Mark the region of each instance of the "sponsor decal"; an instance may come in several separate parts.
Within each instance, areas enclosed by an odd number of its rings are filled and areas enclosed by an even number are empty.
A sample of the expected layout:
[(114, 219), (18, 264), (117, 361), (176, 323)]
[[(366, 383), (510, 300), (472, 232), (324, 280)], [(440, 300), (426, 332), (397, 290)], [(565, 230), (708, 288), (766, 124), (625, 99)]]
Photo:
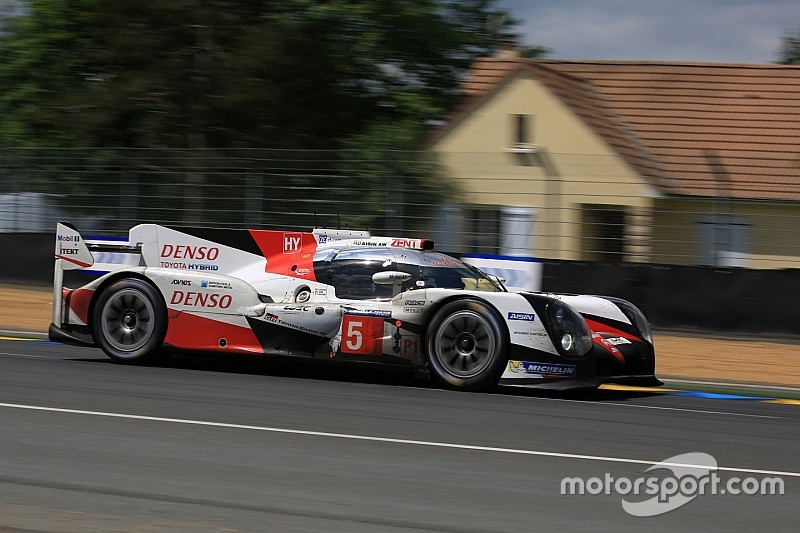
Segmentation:
[(283, 233), (283, 254), (292, 254), (299, 253), (301, 248), (302, 234), (300, 233)]
[(457, 267), (461, 266), (461, 263), (457, 261), (446, 261), (435, 260), (431, 261), (431, 266), (450, 267)]
[(513, 312), (509, 312), (507, 316), (509, 320), (514, 320), (529, 321), (531, 322), (535, 320), (535, 313)]
[(328, 241), (328, 236), (324, 235), (319, 235), (319, 244), (326, 244)]
[(302, 312), (307, 312), (311, 310), (311, 307), (307, 306), (285, 306), (284, 305), (283, 310), (289, 313), (294, 314)]
[(231, 284), (227, 282), (210, 281), (206, 280), (201, 280), (201, 288), (218, 289), (224, 289), (229, 290), (233, 288)]
[(163, 258), (182, 259), (194, 259), (199, 260), (214, 261), (218, 259), (220, 251), (218, 247), (199, 246), (179, 245), (166, 244), (162, 247), (160, 256)]
[(162, 268), (179, 269), (193, 270), (208, 271), (215, 271), (219, 270), (219, 265), (207, 264), (193, 263), (177, 262), (161, 261), (160, 264)]
[(197, 292), (175, 290), (169, 303), (172, 305), (180, 305), (192, 307), (213, 308), (227, 309), (232, 305), (232, 296), (229, 295), (209, 294)]
[(425, 301), (419, 300), (406, 300), (404, 303), (405, 306), (421, 306), (425, 305)]
[(398, 247), (417, 248), (421, 247), (420, 240), (418, 239), (404, 239), (394, 238), (389, 246), (394, 247)]
[(76, 235), (58, 235), (57, 237), (57, 241), (62, 242), (80, 242), (80, 236)]
[(522, 361), (509, 361), (509, 365), (508, 370), (513, 373), (536, 374), (540, 374), (549, 377), (576, 377), (576, 365), (557, 364)]
[(58, 253), (61, 255), (78, 255), (78, 248), (65, 248), (59, 245), (58, 249)]
[(616, 359), (624, 363), (625, 361), (624, 357), (617, 347), (611, 342), (597, 333), (592, 333), (592, 338), (594, 342), (602, 346), (608, 350)]
[(632, 342), (625, 338), (621, 337), (613, 337), (609, 338), (606, 338), (605, 341), (609, 344), (616, 346), (620, 345), (631, 344), (631, 343)]
[(174, 279), (171, 281), (171, 285), (192, 286), (192, 284), (191, 280), (178, 279)]
[(422, 313), (423, 309), (416, 307), (405, 307), (402, 312), (409, 313)]
[(375, 316), (389, 318), (391, 317), (391, 311), (385, 310), (348, 310), (346, 315), (363, 316)]
[(514, 331), (513, 334), (516, 335), (526, 336), (539, 337), (546, 337), (548, 336), (546, 332), (523, 331), (522, 331)]
[(319, 289), (319, 288), (314, 290), (314, 294), (317, 296), (326, 296), (327, 292), (327, 289)]
[(322, 337), (326, 335), (324, 332), (317, 331), (301, 325), (283, 320), (277, 315), (267, 313), (265, 315), (265, 319), (284, 327), (315, 335)]
[(352, 243), (356, 246), (380, 247), (386, 247), (388, 243), (384, 242), (380, 242), (364, 240), (357, 240)]
[(212, 270), (214, 271), (219, 270), (219, 265), (201, 264), (191, 264), (191, 263), (184, 267), (190, 270), (201, 270), (203, 271), (208, 270)]

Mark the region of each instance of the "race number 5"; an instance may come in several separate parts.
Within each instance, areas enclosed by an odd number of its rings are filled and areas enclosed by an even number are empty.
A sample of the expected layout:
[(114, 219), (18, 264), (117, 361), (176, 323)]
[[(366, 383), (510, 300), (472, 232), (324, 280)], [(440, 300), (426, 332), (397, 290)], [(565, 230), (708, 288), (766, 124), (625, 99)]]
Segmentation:
[(357, 353), (362, 349), (363, 343), (363, 335), (362, 330), (364, 321), (351, 319), (347, 321), (347, 328), (345, 345), (349, 352)]
[(383, 327), (383, 319), (379, 317), (359, 316), (355, 316), (345, 315), (343, 322), (343, 331), (344, 337), (341, 352), (346, 353), (363, 354), (367, 355), (378, 354), (382, 353)]

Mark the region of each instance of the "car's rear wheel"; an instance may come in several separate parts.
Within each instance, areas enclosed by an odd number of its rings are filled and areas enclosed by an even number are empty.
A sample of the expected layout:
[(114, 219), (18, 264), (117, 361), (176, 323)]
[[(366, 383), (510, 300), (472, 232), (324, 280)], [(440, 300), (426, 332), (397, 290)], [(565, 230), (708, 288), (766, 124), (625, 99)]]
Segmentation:
[(92, 320), (93, 333), (97, 343), (107, 355), (116, 361), (129, 364), (143, 364), (155, 362), (163, 356), (160, 350), (166, 333), (167, 319), (166, 308), (162, 297), (154, 287), (145, 281), (133, 278), (129, 278), (114, 282), (101, 293), (95, 305)]
[(505, 328), (497, 313), (484, 303), (473, 300), (458, 300), (446, 304), (435, 313), (426, 333), (426, 345), (429, 367), (432, 373), (437, 379), (450, 388), (465, 390), (477, 390), (496, 384), (505, 368), (508, 358), (508, 336)]

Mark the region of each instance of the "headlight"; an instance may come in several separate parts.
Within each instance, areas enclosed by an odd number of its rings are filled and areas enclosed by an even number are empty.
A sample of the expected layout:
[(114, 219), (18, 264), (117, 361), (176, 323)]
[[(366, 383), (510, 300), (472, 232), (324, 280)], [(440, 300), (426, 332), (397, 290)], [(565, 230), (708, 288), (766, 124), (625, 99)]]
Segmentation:
[(585, 356), (590, 350), (592, 346), (591, 334), (586, 322), (580, 314), (569, 306), (558, 301), (552, 301), (547, 304), (546, 313), (548, 321), (548, 328), (553, 342), (560, 354), (570, 358), (577, 358)]
[(638, 330), (642, 338), (653, 344), (652, 332), (648, 321), (644, 315), (636, 306), (625, 300), (617, 298), (606, 298), (613, 302), (626, 316)]

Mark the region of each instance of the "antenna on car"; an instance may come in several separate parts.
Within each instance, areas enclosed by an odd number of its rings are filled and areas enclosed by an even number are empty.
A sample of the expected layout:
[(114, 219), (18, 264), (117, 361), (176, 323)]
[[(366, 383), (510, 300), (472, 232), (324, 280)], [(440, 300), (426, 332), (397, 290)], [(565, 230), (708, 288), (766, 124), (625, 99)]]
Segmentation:
[(318, 228), (317, 217), (317, 215), (315, 211), (314, 214), (314, 229)]
[(336, 213), (337, 215), (337, 229), (341, 229), (340, 216), (338, 209)]

